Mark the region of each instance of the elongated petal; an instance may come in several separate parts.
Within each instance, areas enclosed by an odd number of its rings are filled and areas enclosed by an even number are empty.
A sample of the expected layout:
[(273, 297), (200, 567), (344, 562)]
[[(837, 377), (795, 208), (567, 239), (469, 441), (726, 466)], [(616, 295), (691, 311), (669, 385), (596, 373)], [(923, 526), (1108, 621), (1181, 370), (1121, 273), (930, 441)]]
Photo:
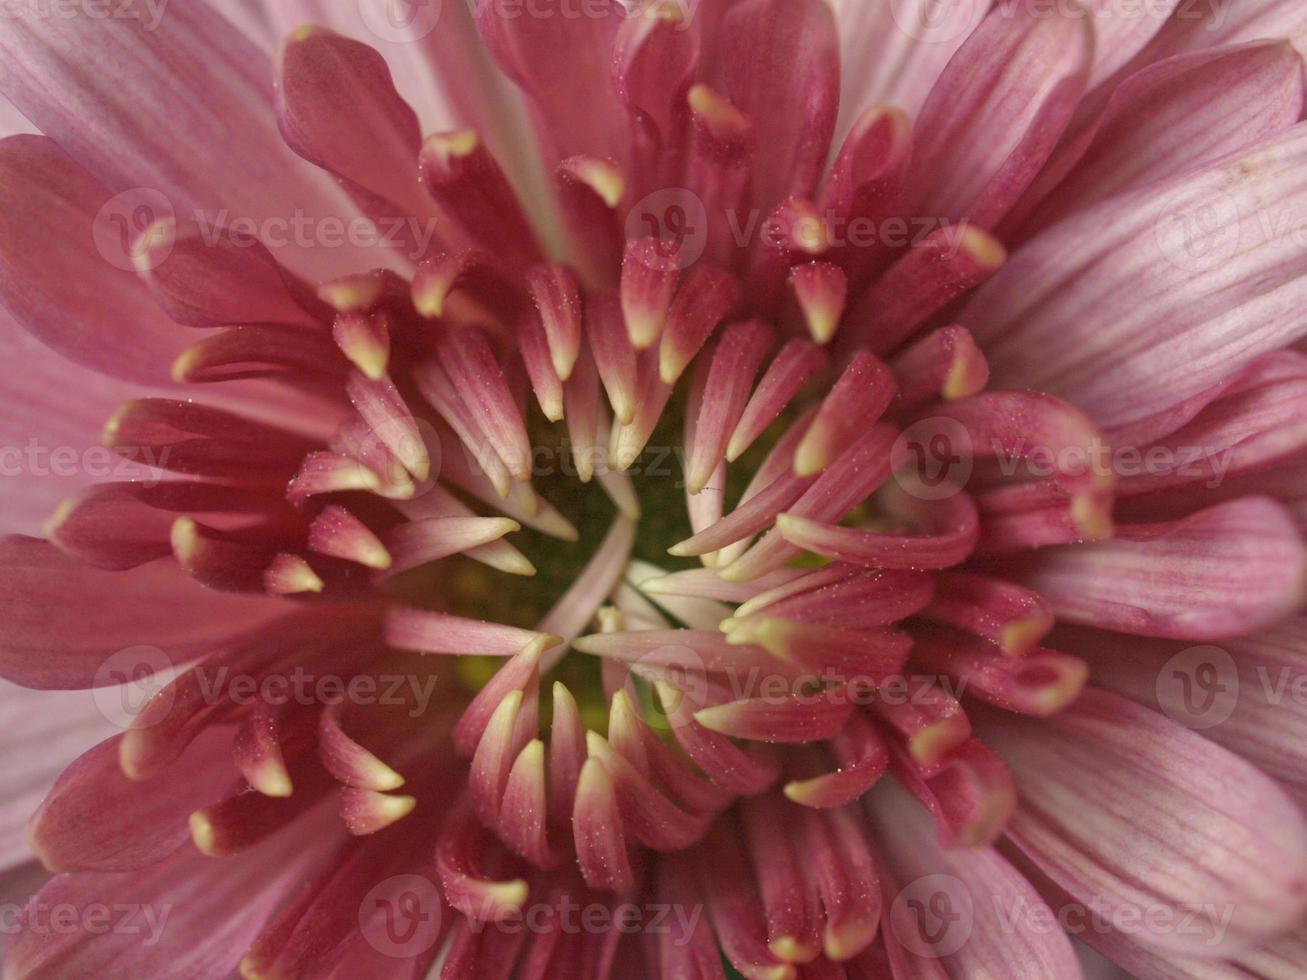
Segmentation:
[[(1078, 980), (1082, 974), (1071, 944), (1063, 930), (1047, 924), (1055, 922), (1053, 912), (1023, 876), (992, 848), (944, 849), (930, 832), (925, 813), (904, 791), (888, 783), (868, 797), (866, 804), (887, 862), (904, 886), (890, 910), (890, 929), (915, 954), (941, 958), (946, 968), (963, 976), (1037, 976), (1051, 980)], [(933, 941), (925, 944), (912, 928), (919, 924)]]
[(1181, 520), (1157, 525), (1139, 525), (1120, 529), (1116, 540), (1081, 547), (1053, 550), (1029, 560), (1018, 579), (1044, 596), (1061, 619), (1152, 636), (1202, 640), (1249, 633), (1285, 615), (1302, 602), (1307, 576), (1307, 553), (1286, 510), (1268, 498), (1246, 498), (1217, 506)]
[[(1109, 429), (1151, 417), (1208, 389), (1261, 354), (1285, 345), (1304, 332), (1298, 310), (1307, 255), (1286, 231), (1301, 225), (1307, 210), (1307, 188), (1300, 179), (1307, 150), (1307, 127), (1299, 125), (1261, 146), (1159, 185), (1099, 203), (1032, 240), (961, 314), (985, 350), (997, 385), (1017, 382), (1068, 398)], [(1048, 263), (1054, 254), (1060, 257), (1056, 271)]]
[(1091, 23), (1083, 16), (1044, 16), (1028, 8), (995, 9), (963, 45), (937, 82), (917, 122), (913, 170), (917, 188), (913, 197), (921, 209), (915, 212), (956, 220), (968, 219), (981, 228), (993, 228), (1026, 189), (1052, 151), (1085, 88), (1092, 65), (1094, 41)]
[[(1233, 755), (1163, 717), (1123, 699), (1091, 688), (1072, 709), (1049, 721), (983, 726), (984, 737), (992, 741), (1012, 768), (1022, 793), (1022, 803), (1008, 827), (1011, 841), (1050, 878), (1082, 901), (1095, 901), (1134, 940), (1147, 946), (1203, 958), (1219, 956), (1274, 936), (1298, 921), (1307, 902), (1307, 830), (1297, 809), (1272, 781)], [(1147, 915), (1131, 920), (1125, 910), (1139, 912), (1159, 906), (1194, 913), (1192, 930), (1159, 929)]]

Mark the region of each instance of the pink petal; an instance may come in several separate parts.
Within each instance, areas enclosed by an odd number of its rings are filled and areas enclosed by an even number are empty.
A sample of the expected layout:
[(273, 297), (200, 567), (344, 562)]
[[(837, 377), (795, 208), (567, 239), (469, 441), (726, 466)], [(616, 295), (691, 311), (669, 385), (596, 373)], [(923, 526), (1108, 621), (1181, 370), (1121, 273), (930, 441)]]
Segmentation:
[[(357, 214), (329, 183), (289, 153), (275, 126), (271, 68), (267, 56), (206, 4), (159, 18), (153, 25), (148, 10), (139, 17), (30, 17), (11, 20), (0, 45), (11, 68), (0, 88), (47, 135), (113, 192), (123, 194), (117, 214), (128, 220), (144, 199), (167, 202), (180, 214), (194, 210), (215, 222), (222, 210), (257, 224), (275, 217), (282, 233), (294, 215), (345, 220)], [(324, 274), (364, 264), (359, 249), (302, 247), (287, 233), (283, 261), (293, 268)]]
[[(222, 594), (200, 588), (170, 561), (153, 562), (128, 572), (105, 572), (89, 568), (44, 542), (13, 536), (0, 542), (0, 607), (3, 619), (0, 673), (26, 686), (42, 688), (98, 687), (110, 681), (96, 673), (115, 652), (144, 644), (154, 646), (175, 663), (180, 663), (218, 645), (258, 629), (285, 609), (278, 601)], [(51, 617), (50, 609), (76, 608), (76, 615)]]
[(1205, 640), (1248, 633), (1274, 622), (1301, 604), (1307, 584), (1307, 552), (1289, 515), (1280, 505), (1266, 498), (1250, 497), (1216, 506), (1181, 520), (1155, 525), (1135, 525), (1119, 528), (1116, 540), (1078, 547), (1053, 549), (1014, 565), (1015, 579), (1041, 593), (1061, 620), (1137, 634), (1182, 639)]
[(1307, 254), (1292, 245), (1290, 230), (1301, 224), (1307, 203), (1299, 177), (1307, 147), (1307, 128), (1298, 126), (1238, 158), (1102, 203), (1057, 225), (1032, 241), (980, 292), (962, 315), (988, 356), (996, 384), (1019, 383), (1066, 397), (1109, 429), (1150, 417), (1208, 389), (1262, 353), (1285, 345), (1306, 330), (1299, 315)]
[(8, 312), (30, 333), (69, 358), (105, 373), (146, 384), (168, 384), (170, 364), (195, 337), (177, 327), (163, 314), (131, 265), (135, 235), (149, 225), (121, 228), (114, 222), (148, 212), (151, 220), (170, 217), (157, 211), (171, 204), (150, 194), (118, 199), (45, 136), (19, 136), (0, 141), (0, 256), (0, 295)]
[(828, 6), (818, 0), (742, 0), (731, 8), (723, 22), (723, 54), (728, 90), (734, 104), (754, 122), (759, 150), (755, 163), (754, 202), (764, 211), (787, 196), (811, 197), (827, 157), (837, 115), (839, 98), (839, 53), (835, 19)]
[[(1118, 928), (1145, 946), (1203, 958), (1225, 955), (1274, 936), (1299, 921), (1307, 901), (1307, 829), (1298, 810), (1271, 780), (1243, 761), (1147, 709), (1091, 687), (1073, 708), (1050, 720), (1028, 723), (1010, 719), (983, 728), (985, 738), (993, 743), (1013, 769), (1023, 800), (1009, 825), (1009, 838), (1046, 875), (1081, 901), (1090, 901)], [(1194, 914), (1189, 929), (1158, 927), (1157, 909)]]
[[(1022, 875), (990, 847), (944, 849), (937, 841), (924, 810), (904, 791), (887, 782), (867, 798), (866, 805), (886, 862), (904, 885), (889, 908), (889, 926), (897, 940), (917, 955), (939, 958), (952, 976), (1045, 977), (1049, 980), (1078, 980), (1082, 976), (1076, 955), (1053, 913)], [(914, 932), (917, 925), (926, 927), (922, 936)]]
[(51, 871), (127, 871), (152, 865), (168, 857), (192, 837), (187, 818), (191, 812), (218, 799), (240, 780), (230, 760), (231, 733), (214, 728), (203, 733), (173, 765), (142, 781), (129, 780), (120, 767), (120, 737), (102, 742), (77, 759), (57, 780), (29, 823), (30, 844)]
[(980, 228), (992, 228), (1024, 192), (1054, 148), (1084, 90), (1092, 65), (1094, 42), (1092, 26), (1085, 17), (1044, 16), (1024, 7), (995, 9), (962, 46), (934, 87), (917, 123), (914, 165), (916, 213), (955, 220), (968, 219)]
[[(1264, 41), (1236, 47), (1197, 52), (1147, 67), (1121, 84), (1098, 119), (1058, 149), (1028, 194), (1022, 209), (1039, 205), (1033, 216), (1021, 223), (1024, 237), (1100, 200), (1187, 172), (1276, 135), (1299, 121), (1303, 106), (1302, 58), (1286, 41)], [(1182, 158), (1160, 149), (1156, 136), (1159, 131), (1187, 149)]]
[[(54, 976), (94, 976), (110, 980), (128, 980), (171, 973), (181, 976), (227, 976), (268, 919), (339, 839), (321, 818), (307, 825), (297, 826), (239, 857), (217, 862), (188, 847), (149, 869), (120, 874), (81, 874), (56, 877), (37, 894), (18, 921), (19, 930), (7, 949), (6, 968), (15, 977)], [(73, 929), (51, 929), (51, 908), (70, 908)], [(104, 928), (104, 908), (113, 909), (122, 928)]]
[(895, 3), (873, 4), (858, 0), (833, 0), (842, 45), (843, 83), (841, 131), (848, 121), (870, 104), (896, 105), (915, 118), (951, 59), (984, 19), (992, 5), (992, 0), (958, 3), (948, 0), (899, 0)]

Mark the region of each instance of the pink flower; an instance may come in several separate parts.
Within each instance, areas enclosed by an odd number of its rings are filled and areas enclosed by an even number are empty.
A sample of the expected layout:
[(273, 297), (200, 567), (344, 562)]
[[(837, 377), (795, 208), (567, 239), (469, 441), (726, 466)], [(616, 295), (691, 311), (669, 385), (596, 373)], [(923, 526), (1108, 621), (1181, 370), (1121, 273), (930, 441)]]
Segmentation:
[(0, 544), (0, 669), (8, 770), (0, 855), (24, 910), (7, 917), (7, 978), (720, 977), (779, 978), (1080, 977), (1089, 946), (1139, 977), (1291, 977), (1307, 973), (1307, 714), (1304, 523), (1307, 497), (1307, 164), (1300, 0), (1182, 3), (884, 0), (538, 0), (52, 4), (30, 0), (0, 18), (0, 89), (21, 115), (0, 145), (0, 307), (4, 308), (6, 537)]

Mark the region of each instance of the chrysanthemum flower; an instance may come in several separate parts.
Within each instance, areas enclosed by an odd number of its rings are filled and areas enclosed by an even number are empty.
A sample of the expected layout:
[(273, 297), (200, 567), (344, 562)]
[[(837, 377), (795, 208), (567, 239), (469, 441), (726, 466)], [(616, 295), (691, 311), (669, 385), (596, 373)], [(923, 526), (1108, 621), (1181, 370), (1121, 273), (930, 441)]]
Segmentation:
[(1307, 715), (1304, 518), (1307, 483), (1307, 167), (1300, 1), (677, 0), (486, 0), (420, 4), (202, 1), (53, 4), (30, 0), (0, 19), (0, 89), (32, 132), (0, 140), (0, 303), (5, 311), (5, 517), (17, 535), (0, 543), (0, 674), (6, 676), (3, 853), (10, 893), (36, 882), (32, 850), (52, 875), (5, 925), (7, 978), (675, 977), (1076, 978), (1090, 946), (1139, 977), (1301, 977), (1307, 970)]

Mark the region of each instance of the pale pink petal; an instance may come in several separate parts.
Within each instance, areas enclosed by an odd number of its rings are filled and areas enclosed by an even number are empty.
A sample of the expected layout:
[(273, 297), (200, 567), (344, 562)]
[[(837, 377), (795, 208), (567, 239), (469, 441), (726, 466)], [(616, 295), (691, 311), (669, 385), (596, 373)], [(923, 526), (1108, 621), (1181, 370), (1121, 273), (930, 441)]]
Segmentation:
[(1307, 552), (1288, 512), (1280, 505), (1265, 497), (1251, 497), (1223, 504), (1171, 523), (1119, 526), (1115, 540), (1081, 546), (1052, 549), (1011, 565), (1015, 579), (1039, 592), (1051, 604), (1059, 619), (1137, 634), (1200, 641), (1249, 633), (1274, 622), (1299, 606), (1307, 592)]
[(1300, 125), (1257, 148), (1207, 168), (1102, 203), (1055, 226), (1030, 242), (983, 288), (961, 315), (988, 356), (995, 384), (1036, 387), (1071, 400), (1108, 429), (1150, 417), (1209, 388), (1262, 353), (1286, 345), (1307, 330), (1300, 313), (1307, 261), (1298, 230), (1307, 214), (1307, 184), (1301, 179), (1307, 151), (1307, 127)]
[[(1012, 719), (980, 726), (984, 738), (994, 745), (1012, 769), (1023, 801), (1007, 827), (1010, 840), (1053, 881), (1083, 902), (1093, 902), (1105, 916), (1143, 945), (1202, 958), (1219, 957), (1272, 937), (1298, 922), (1307, 904), (1307, 829), (1297, 808), (1274, 782), (1244, 761), (1152, 711), (1091, 687), (1072, 708), (1053, 718), (1029, 723)], [(1193, 911), (1190, 930), (1177, 929), (1174, 916)], [(1169, 928), (1154, 910), (1170, 911)]]

